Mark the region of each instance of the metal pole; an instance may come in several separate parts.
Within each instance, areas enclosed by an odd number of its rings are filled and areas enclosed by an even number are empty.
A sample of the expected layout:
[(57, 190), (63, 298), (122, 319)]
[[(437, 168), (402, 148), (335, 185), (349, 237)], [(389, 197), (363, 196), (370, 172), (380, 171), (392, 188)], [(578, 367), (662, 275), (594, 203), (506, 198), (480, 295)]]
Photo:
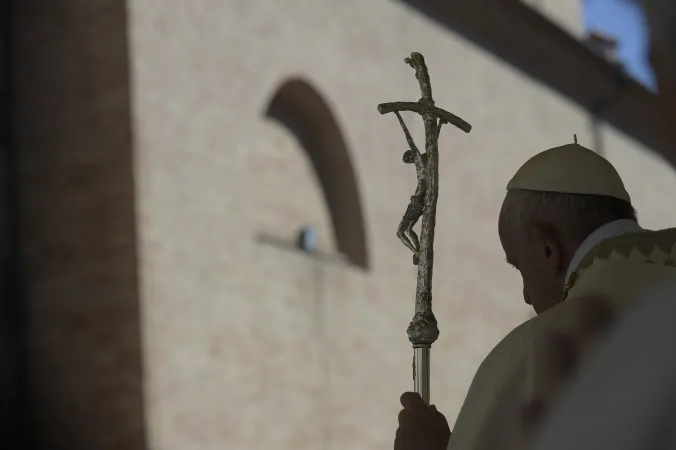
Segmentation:
[(418, 393), (425, 402), (425, 403), (430, 404), (430, 353), (431, 345), (421, 345), (417, 346), (414, 346), (414, 360), (413, 364), (414, 368), (413, 378), (414, 382), (414, 392)]

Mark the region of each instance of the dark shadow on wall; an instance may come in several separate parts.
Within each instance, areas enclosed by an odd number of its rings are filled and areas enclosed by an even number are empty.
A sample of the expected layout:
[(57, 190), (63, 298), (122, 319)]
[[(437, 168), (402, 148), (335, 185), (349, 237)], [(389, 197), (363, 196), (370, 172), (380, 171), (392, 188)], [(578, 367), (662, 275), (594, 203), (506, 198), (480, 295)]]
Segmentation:
[(368, 250), (364, 219), (357, 180), (349, 152), (337, 122), (325, 100), (314, 87), (301, 79), (294, 79), (284, 83), (278, 90), (267, 110), (266, 116), (280, 123), (295, 135), (305, 150), (314, 168), (330, 211), (338, 249), (353, 265), (367, 270), (369, 266)]
[[(634, 80), (628, 79), (623, 71), (587, 49), (578, 39), (520, 0), (471, 0), (395, 0), (408, 6), (438, 23), (490, 54), (494, 55), (532, 79), (545, 85), (594, 114), (600, 102), (604, 104), (603, 119), (614, 127), (645, 145), (666, 154), (670, 149), (661, 126), (655, 95)], [(490, 99), (485, 106), (490, 109)]]
[(80, 0), (16, 0), (14, 4), (13, 77), (15, 81), (14, 131), (17, 154), (20, 209), (18, 218), (21, 230), (20, 251), (25, 303), (28, 321), (27, 356), (32, 415), (30, 425), (35, 437), (34, 448), (56, 450), (126, 449), (141, 450), (146, 448), (141, 330), (135, 209), (134, 164), (132, 143), (127, 14), (125, 2)]
[(0, 448), (23, 450), (30, 448), (30, 432), (27, 425), (28, 415), (28, 392), (26, 380), (26, 341), (25, 312), (23, 306), (21, 291), (18, 248), (19, 227), (18, 222), (16, 154), (13, 136), (12, 117), (13, 92), (12, 79), (12, 36), (11, 32), (12, 0), (2, 0), (0, 4)]

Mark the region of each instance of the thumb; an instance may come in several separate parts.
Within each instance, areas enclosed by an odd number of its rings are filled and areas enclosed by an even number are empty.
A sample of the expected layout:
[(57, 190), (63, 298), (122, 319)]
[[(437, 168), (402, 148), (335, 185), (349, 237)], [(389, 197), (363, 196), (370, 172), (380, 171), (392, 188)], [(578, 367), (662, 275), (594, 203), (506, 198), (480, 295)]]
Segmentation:
[(408, 411), (417, 415), (423, 414), (428, 411), (428, 407), (426, 403), (422, 400), (421, 396), (417, 393), (410, 392), (406, 392), (401, 396), (400, 400), (403, 407)]

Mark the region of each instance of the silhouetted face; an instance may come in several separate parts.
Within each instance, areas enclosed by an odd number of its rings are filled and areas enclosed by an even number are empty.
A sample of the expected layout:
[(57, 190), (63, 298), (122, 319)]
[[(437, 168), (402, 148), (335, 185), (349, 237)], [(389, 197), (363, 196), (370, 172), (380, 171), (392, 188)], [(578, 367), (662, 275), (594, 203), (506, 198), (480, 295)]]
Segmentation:
[(518, 270), (523, 280), (523, 295), (525, 302), (533, 307), (536, 313), (540, 314), (561, 301), (567, 266), (572, 255), (563, 244), (556, 227), (544, 223), (524, 225), (521, 230), (515, 227), (505, 226), (501, 225), (499, 231), (501, 243), (508, 263)]

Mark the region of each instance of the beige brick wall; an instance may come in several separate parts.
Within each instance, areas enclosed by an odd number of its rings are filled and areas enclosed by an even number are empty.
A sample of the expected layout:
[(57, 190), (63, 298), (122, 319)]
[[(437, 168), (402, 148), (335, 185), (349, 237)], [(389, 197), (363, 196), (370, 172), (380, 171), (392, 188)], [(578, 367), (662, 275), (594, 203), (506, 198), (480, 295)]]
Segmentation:
[(613, 163), (621, 175), (632, 198), (632, 202), (637, 210), (640, 224), (644, 227), (652, 229), (668, 228), (676, 226), (676, 210), (673, 206), (673, 201), (670, 196), (676, 189), (676, 174), (661, 158), (626, 136), (605, 126), (603, 132), (604, 148), (605, 146), (604, 156)]
[[(433, 400), (453, 422), (477, 365), (501, 336), (532, 314), (522, 302), (519, 276), (505, 264), (495, 227), (506, 181), (525, 159), (540, 150), (571, 141), (573, 132), (589, 144), (588, 117), (581, 109), (481, 49), (396, 3), (355, 1), (129, 0), (128, 12), (107, 2), (71, 0), (65, 7), (49, 8), (44, 0), (29, 0), (22, 7), (19, 132), (22, 153), (25, 248), (33, 329), (31, 342), (36, 405), (47, 448), (143, 448), (146, 435), (150, 449), (248, 449), (387, 448), (392, 443), (400, 392), (411, 388), (411, 350), (404, 331), (412, 315), (415, 273), (410, 254), (393, 235), (416, 181), (412, 169), (400, 162), (405, 143), (395, 118), (377, 114), (378, 102), (418, 99), (419, 91), (411, 69), (402, 62), (411, 51), (421, 51), (428, 60), (437, 104), (460, 115), (475, 126), (470, 136), (447, 127), (441, 138), (441, 186), (436, 240), (435, 307), (442, 334), (433, 349)], [(304, 79), (322, 94), (342, 131), (356, 172), (370, 257), (368, 270), (314, 259), (262, 241), (261, 236), (289, 241), (300, 225), (313, 224), (320, 230), (322, 251), (331, 252), (337, 246), (321, 185), (296, 137), (263, 116), (277, 88), (289, 79)], [(607, 154), (625, 177), (647, 226), (663, 226), (676, 220), (660, 195), (676, 186), (675, 175), (622, 135), (607, 131)], [(416, 137), (422, 137), (421, 121), (406, 116)], [(143, 343), (143, 369), (140, 365), (139, 343)]]
[[(412, 50), (424, 52), (430, 68), (437, 103), (465, 118), (475, 126), (470, 136), (449, 128), (442, 133), (441, 184), (436, 252), (435, 305), (442, 333), (433, 350), (433, 399), (453, 422), (477, 365), (503, 334), (532, 314), (522, 302), (519, 276), (505, 264), (496, 232), (496, 217), (508, 178), (527, 157), (543, 149), (571, 141), (573, 132), (589, 142), (587, 114), (478, 48), (407, 9), (388, 2), (308, 2), (296, 1), (222, 2), (203, 0), (192, 2), (130, 1), (135, 130), (139, 187), (139, 214), (150, 441), (158, 448), (319, 448), (383, 448), (392, 444), (400, 393), (410, 388), (411, 350), (404, 331), (412, 314), (415, 272), (408, 252), (393, 235), (414, 186), (414, 173), (399, 161), (406, 144), (394, 117), (380, 117), (375, 108), (378, 102), (419, 98), (417, 83), (403, 59)], [(261, 232), (289, 240), (299, 225), (313, 222), (325, 233), (330, 222), (314, 175), (295, 140), (261, 118), (276, 88), (289, 78), (303, 78), (321, 91), (340, 124), (355, 166), (364, 209), (371, 264), (369, 272), (329, 264), (320, 269), (307, 258), (261, 244), (255, 237)], [(407, 117), (416, 136), (422, 136), (421, 122)]]

